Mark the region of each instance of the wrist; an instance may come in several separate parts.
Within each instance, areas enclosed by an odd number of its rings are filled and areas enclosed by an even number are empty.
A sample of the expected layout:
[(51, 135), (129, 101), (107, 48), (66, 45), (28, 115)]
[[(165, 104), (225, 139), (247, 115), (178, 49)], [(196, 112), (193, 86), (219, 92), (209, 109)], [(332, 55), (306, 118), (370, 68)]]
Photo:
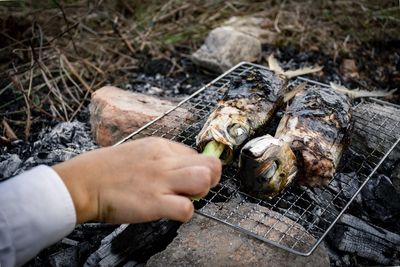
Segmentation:
[(52, 167), (57, 173), (61, 178), (70, 194), (74, 204), (76, 215), (77, 220), (77, 224), (96, 219), (97, 215), (97, 203), (96, 205), (97, 198), (93, 192), (94, 188), (90, 186), (90, 182), (87, 180), (91, 178), (83, 172), (78, 166), (74, 166), (73, 162), (68, 161), (63, 163), (58, 164)]

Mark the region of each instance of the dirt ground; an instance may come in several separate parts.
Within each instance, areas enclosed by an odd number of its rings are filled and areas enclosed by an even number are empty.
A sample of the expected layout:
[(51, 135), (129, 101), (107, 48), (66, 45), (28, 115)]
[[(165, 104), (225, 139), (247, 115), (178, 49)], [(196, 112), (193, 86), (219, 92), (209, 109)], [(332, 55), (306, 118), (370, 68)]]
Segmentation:
[[(269, 22), (262, 26), (274, 33), (271, 42), (262, 48), (265, 55), (274, 52), (285, 67), (317, 63), (324, 66), (323, 76), (313, 78), (327, 82), (332, 80), (341, 82), (350, 87), (370, 90), (400, 88), (400, 10), (398, 0), (318, 1), (235, 1), (207, 0), (183, 1), (179, 0), (159, 1), (142, 1), (130, 0), (108, 1), (53, 1), (15, 1), (0, 3), (0, 117), (2, 122), (0, 126), (0, 142), (7, 144), (13, 139), (34, 139), (35, 134), (47, 121), (68, 121), (82, 117), (91, 93), (103, 85), (110, 84), (125, 86), (132, 81), (132, 73), (159, 74), (172, 78), (181, 77), (189, 73), (198, 78), (193, 85), (200, 85), (217, 75), (199, 70), (190, 62), (189, 55), (200, 46), (208, 32), (232, 16), (241, 16), (257, 14), (267, 18)], [(350, 75), (346, 75), (343, 64), (345, 60), (355, 60), (355, 71)], [(399, 95), (387, 99), (399, 104)], [(266, 63), (264, 56), (260, 63)]]
[(147, 1), (129, 0), (106, 1), (101, 0), (81, 1), (40, 0), (36, 1), (0, 1), (0, 153), (16, 149), (23, 143), (29, 144), (37, 140), (40, 129), (58, 122), (78, 120), (88, 124), (88, 106), (92, 92), (104, 85), (110, 84), (138, 92), (151, 93), (148, 84), (161, 89), (156, 95), (161, 97), (182, 99), (219, 75), (197, 67), (190, 61), (190, 56), (203, 42), (208, 32), (233, 16), (259, 15), (266, 18), (266, 24), (261, 26), (271, 32), (270, 41), (263, 45), (263, 56), (258, 63), (266, 65), (266, 57), (273, 52), (285, 69), (317, 64), (324, 67), (323, 72), (310, 78), (326, 83), (333, 81), (343, 84), (347, 87), (368, 90), (399, 89), (396, 94), (384, 99), (400, 105), (400, 2), (396, 0), (367, 0), (335, 1), (321, 0), (251, 1), (195, 0), (191, 1), (173, 0), (151, 0)]

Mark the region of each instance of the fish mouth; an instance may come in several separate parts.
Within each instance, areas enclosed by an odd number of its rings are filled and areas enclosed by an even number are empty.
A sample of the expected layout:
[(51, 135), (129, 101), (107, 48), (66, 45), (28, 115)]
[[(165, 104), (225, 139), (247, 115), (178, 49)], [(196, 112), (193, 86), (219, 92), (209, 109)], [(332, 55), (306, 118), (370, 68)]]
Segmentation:
[(225, 146), (224, 150), (221, 155), (220, 158), (224, 164), (231, 162), (234, 156), (235, 151), (249, 138), (250, 134), (250, 128), (246, 124), (231, 122), (221, 125), (216, 123), (209, 126), (202, 131), (196, 138), (197, 144), (201, 151), (202, 151), (207, 143), (211, 141), (214, 141)]
[(239, 161), (239, 172), (243, 188), (253, 196), (263, 199), (270, 199), (278, 194), (291, 183), (297, 172), (296, 161), (295, 155), (286, 143), (269, 135), (254, 139), (246, 144), (241, 151)]

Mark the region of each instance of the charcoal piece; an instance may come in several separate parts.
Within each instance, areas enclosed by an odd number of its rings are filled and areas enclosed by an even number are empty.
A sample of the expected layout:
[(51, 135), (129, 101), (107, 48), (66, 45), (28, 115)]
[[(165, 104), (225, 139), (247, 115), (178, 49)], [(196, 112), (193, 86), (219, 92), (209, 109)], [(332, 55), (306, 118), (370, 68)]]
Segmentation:
[(376, 221), (385, 222), (398, 223), (400, 216), (400, 195), (396, 191), (391, 181), (386, 175), (380, 175), (375, 177), (369, 181), (362, 191), (362, 195), (364, 211), (370, 218)]
[(358, 218), (348, 214), (344, 214), (329, 234), (328, 237), (332, 244), (338, 249), (345, 252), (354, 253), (358, 256), (380, 264), (389, 265), (396, 265), (400, 264), (400, 235), (386, 230), (368, 223)]
[(338, 207), (334, 205), (334, 195), (327, 190), (319, 188), (306, 188), (305, 191), (308, 196), (313, 202), (315, 206), (312, 214), (316, 215), (316, 218), (312, 221), (319, 222), (322, 218), (322, 223), (326, 224), (332, 222), (338, 216), (339, 212)]
[(391, 180), (395, 189), (398, 194), (400, 194), (400, 158), (395, 164), (395, 166), (391, 174)]
[(79, 252), (79, 248), (75, 246), (71, 246), (71, 247), (62, 250), (56, 253), (49, 256), (49, 261), (51, 266), (56, 267), (79, 266), (79, 261), (78, 256)]
[(83, 242), (76, 245), (71, 246), (65, 249), (63, 249), (49, 256), (49, 262), (51, 266), (56, 267), (60, 267), (81, 266), (82, 264), (82, 258), (85, 258), (91, 246), (88, 242)]
[(122, 265), (122, 267), (144, 267), (145, 265), (146, 264), (136, 262), (136, 261), (131, 260)]
[(0, 156), (0, 181), (4, 179), (8, 178), (14, 175), (20, 167), (22, 163), (22, 161), (18, 155), (14, 154), (6, 154)]
[(357, 175), (354, 171), (350, 173), (337, 173), (334, 180), (328, 185), (328, 187), (331, 191), (335, 193), (339, 193), (340, 192), (342, 197), (346, 199), (350, 199), (356, 192), (359, 189), (360, 185)]
[(159, 220), (161, 221), (132, 225), (122, 225), (102, 240), (100, 247), (95, 252), (90, 255), (85, 263), (85, 266), (114, 266), (122, 264), (128, 261), (137, 261), (138, 263), (146, 261), (153, 254), (160, 251), (165, 248), (175, 235), (177, 228), (181, 225), (178, 222), (165, 220)]
[(330, 261), (330, 266), (332, 267), (355, 266), (357, 265), (355, 257), (351, 257), (351, 255), (347, 253), (339, 251), (335, 248), (331, 247), (328, 242), (325, 241), (323, 242), (326, 247), (327, 248)]

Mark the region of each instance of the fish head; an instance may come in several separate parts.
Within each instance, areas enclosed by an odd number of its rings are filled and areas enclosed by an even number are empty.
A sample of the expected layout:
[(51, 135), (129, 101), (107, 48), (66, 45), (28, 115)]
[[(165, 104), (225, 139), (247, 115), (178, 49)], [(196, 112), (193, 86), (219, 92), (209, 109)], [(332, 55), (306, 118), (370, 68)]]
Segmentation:
[(296, 159), (295, 155), (288, 144), (281, 140), (275, 138), (269, 135), (265, 135), (254, 139), (248, 142), (241, 150), (239, 162), (241, 182), (245, 190), (254, 196), (263, 199), (270, 199), (279, 193), (292, 182), (297, 172)]
[(223, 108), (215, 110), (209, 117), (202, 129), (196, 138), (196, 142), (199, 148), (202, 150), (208, 142), (213, 140), (217, 142), (225, 145), (225, 149), (221, 157), (221, 159), (225, 164), (231, 161), (233, 157), (233, 152), (247, 140), (251, 134), (251, 126), (246, 116), (243, 116), (239, 110), (232, 107), (223, 107)]

